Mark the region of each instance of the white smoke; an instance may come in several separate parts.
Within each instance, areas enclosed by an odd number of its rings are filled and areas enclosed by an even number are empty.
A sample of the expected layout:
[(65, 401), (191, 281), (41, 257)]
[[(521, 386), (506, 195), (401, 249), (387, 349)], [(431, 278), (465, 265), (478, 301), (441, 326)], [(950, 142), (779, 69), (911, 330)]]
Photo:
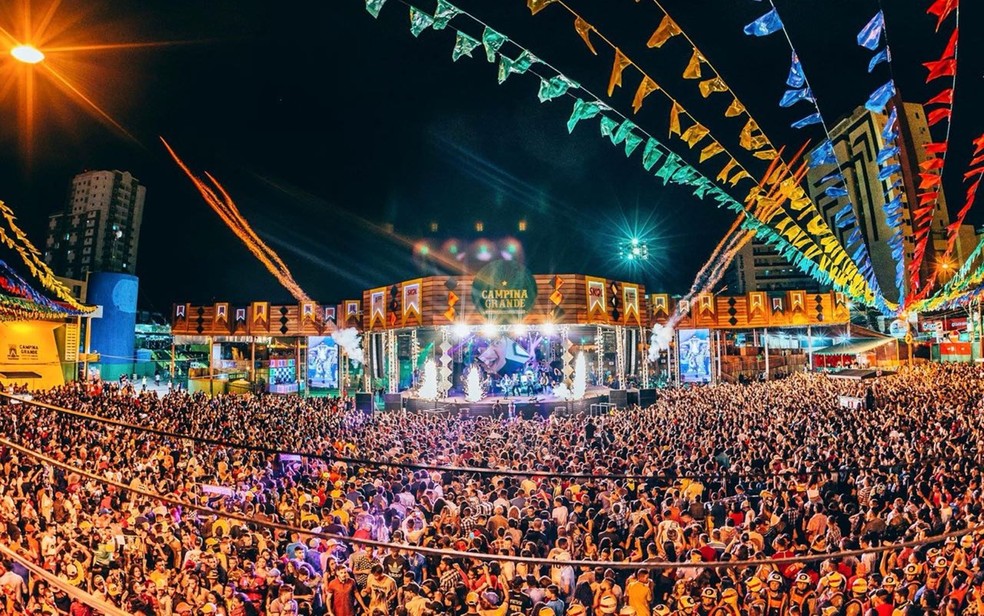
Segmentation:
[(350, 360), (358, 364), (364, 363), (364, 356), (361, 344), (361, 337), (358, 331), (354, 328), (347, 328), (337, 330), (330, 335), (335, 342), (346, 354)]
[(584, 397), (586, 390), (587, 372), (586, 359), (583, 352), (579, 352), (575, 361), (575, 368), (573, 376), (573, 382), (571, 392), (572, 399), (576, 400), (580, 400)]
[(418, 397), (427, 400), (435, 400), (438, 398), (437, 379), (437, 368), (433, 359), (428, 359), (425, 364), (424, 369), (422, 382), (418, 391)]
[(483, 394), (480, 375), (477, 366), (472, 366), (468, 372), (466, 384), (466, 401), (474, 403), (478, 402), (483, 398)]
[(567, 400), (572, 400), (572, 393), (569, 387), (565, 383), (561, 383), (553, 388), (553, 393), (558, 399)]
[(673, 338), (674, 332), (672, 324), (664, 325), (654, 324), (652, 330), (648, 355), (648, 362), (654, 362), (658, 360), (660, 352), (668, 349)]

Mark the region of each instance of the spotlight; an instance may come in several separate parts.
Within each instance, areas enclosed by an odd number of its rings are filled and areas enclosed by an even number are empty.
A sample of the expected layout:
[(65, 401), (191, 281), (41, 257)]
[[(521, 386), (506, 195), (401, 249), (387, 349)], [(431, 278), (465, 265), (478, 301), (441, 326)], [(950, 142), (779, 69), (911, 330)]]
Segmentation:
[(498, 327), (494, 324), (490, 323), (482, 324), (481, 330), (482, 336), (488, 339), (494, 338), (498, 333)]
[(523, 323), (516, 323), (511, 327), (512, 333), (515, 337), (521, 337), (526, 335), (528, 331), (527, 325)]
[(557, 330), (556, 325), (552, 322), (545, 322), (540, 329), (542, 333), (546, 336), (552, 336), (556, 334)]
[(456, 339), (462, 340), (468, 337), (470, 333), (470, 328), (466, 324), (461, 322), (456, 322), (453, 327), (453, 333)]

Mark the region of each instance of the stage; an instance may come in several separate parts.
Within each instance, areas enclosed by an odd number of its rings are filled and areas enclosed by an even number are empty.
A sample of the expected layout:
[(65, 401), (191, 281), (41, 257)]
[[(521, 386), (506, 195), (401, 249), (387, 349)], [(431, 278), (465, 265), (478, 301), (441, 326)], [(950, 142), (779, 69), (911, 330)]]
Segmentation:
[(629, 404), (639, 404), (641, 400), (651, 404), (655, 401), (655, 390), (611, 390), (606, 387), (588, 387), (583, 399), (575, 401), (568, 401), (551, 394), (535, 396), (491, 396), (474, 403), (458, 395), (433, 401), (413, 397), (407, 394), (386, 395), (386, 410), (398, 410), (404, 407), (408, 412), (425, 413), (444, 413), (469, 416), (492, 416), (497, 402), (504, 417), (508, 414), (511, 406), (516, 417), (529, 419), (537, 416), (546, 417), (556, 413), (561, 415), (576, 414), (604, 414), (614, 408), (623, 408)]

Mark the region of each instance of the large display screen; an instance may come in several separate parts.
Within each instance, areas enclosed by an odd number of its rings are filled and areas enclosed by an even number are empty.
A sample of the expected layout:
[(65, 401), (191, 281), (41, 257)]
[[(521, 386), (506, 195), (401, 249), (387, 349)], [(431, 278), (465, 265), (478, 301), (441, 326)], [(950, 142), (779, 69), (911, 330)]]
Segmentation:
[(311, 388), (332, 389), (338, 388), (338, 348), (334, 340), (330, 337), (309, 337), (307, 355), (307, 378)]
[(679, 329), (679, 361), (681, 381), (691, 383), (705, 383), (711, 381), (710, 343), (709, 329)]

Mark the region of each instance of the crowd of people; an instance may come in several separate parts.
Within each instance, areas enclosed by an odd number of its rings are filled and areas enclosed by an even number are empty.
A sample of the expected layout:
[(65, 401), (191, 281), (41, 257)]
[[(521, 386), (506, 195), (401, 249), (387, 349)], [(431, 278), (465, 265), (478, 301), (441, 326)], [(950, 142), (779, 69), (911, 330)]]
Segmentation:
[[(200, 396), (177, 391), (163, 396), (110, 386), (97, 393), (80, 383), (33, 394), (34, 400), (176, 435), (164, 436), (4, 399), (0, 419), (2, 437), (69, 466), (48, 464), (10, 447), (0, 446), (0, 542), (19, 556), (0, 563), (0, 614), (89, 614), (91, 610), (20, 565), (23, 558), (87, 593), (134, 614), (160, 615), (499, 616), (650, 616), (984, 614), (984, 504), (981, 449), (984, 370), (972, 365), (934, 364), (908, 368), (870, 384), (802, 374), (781, 381), (662, 390), (652, 407), (621, 409), (601, 417), (559, 416), (526, 420), (387, 413), (363, 414), (341, 399), (282, 396)], [(169, 503), (95, 480), (72, 467), (165, 498)], [(843, 408), (842, 395), (872, 401), (867, 410)], [(232, 521), (221, 513), (234, 513), (252, 521)]]

